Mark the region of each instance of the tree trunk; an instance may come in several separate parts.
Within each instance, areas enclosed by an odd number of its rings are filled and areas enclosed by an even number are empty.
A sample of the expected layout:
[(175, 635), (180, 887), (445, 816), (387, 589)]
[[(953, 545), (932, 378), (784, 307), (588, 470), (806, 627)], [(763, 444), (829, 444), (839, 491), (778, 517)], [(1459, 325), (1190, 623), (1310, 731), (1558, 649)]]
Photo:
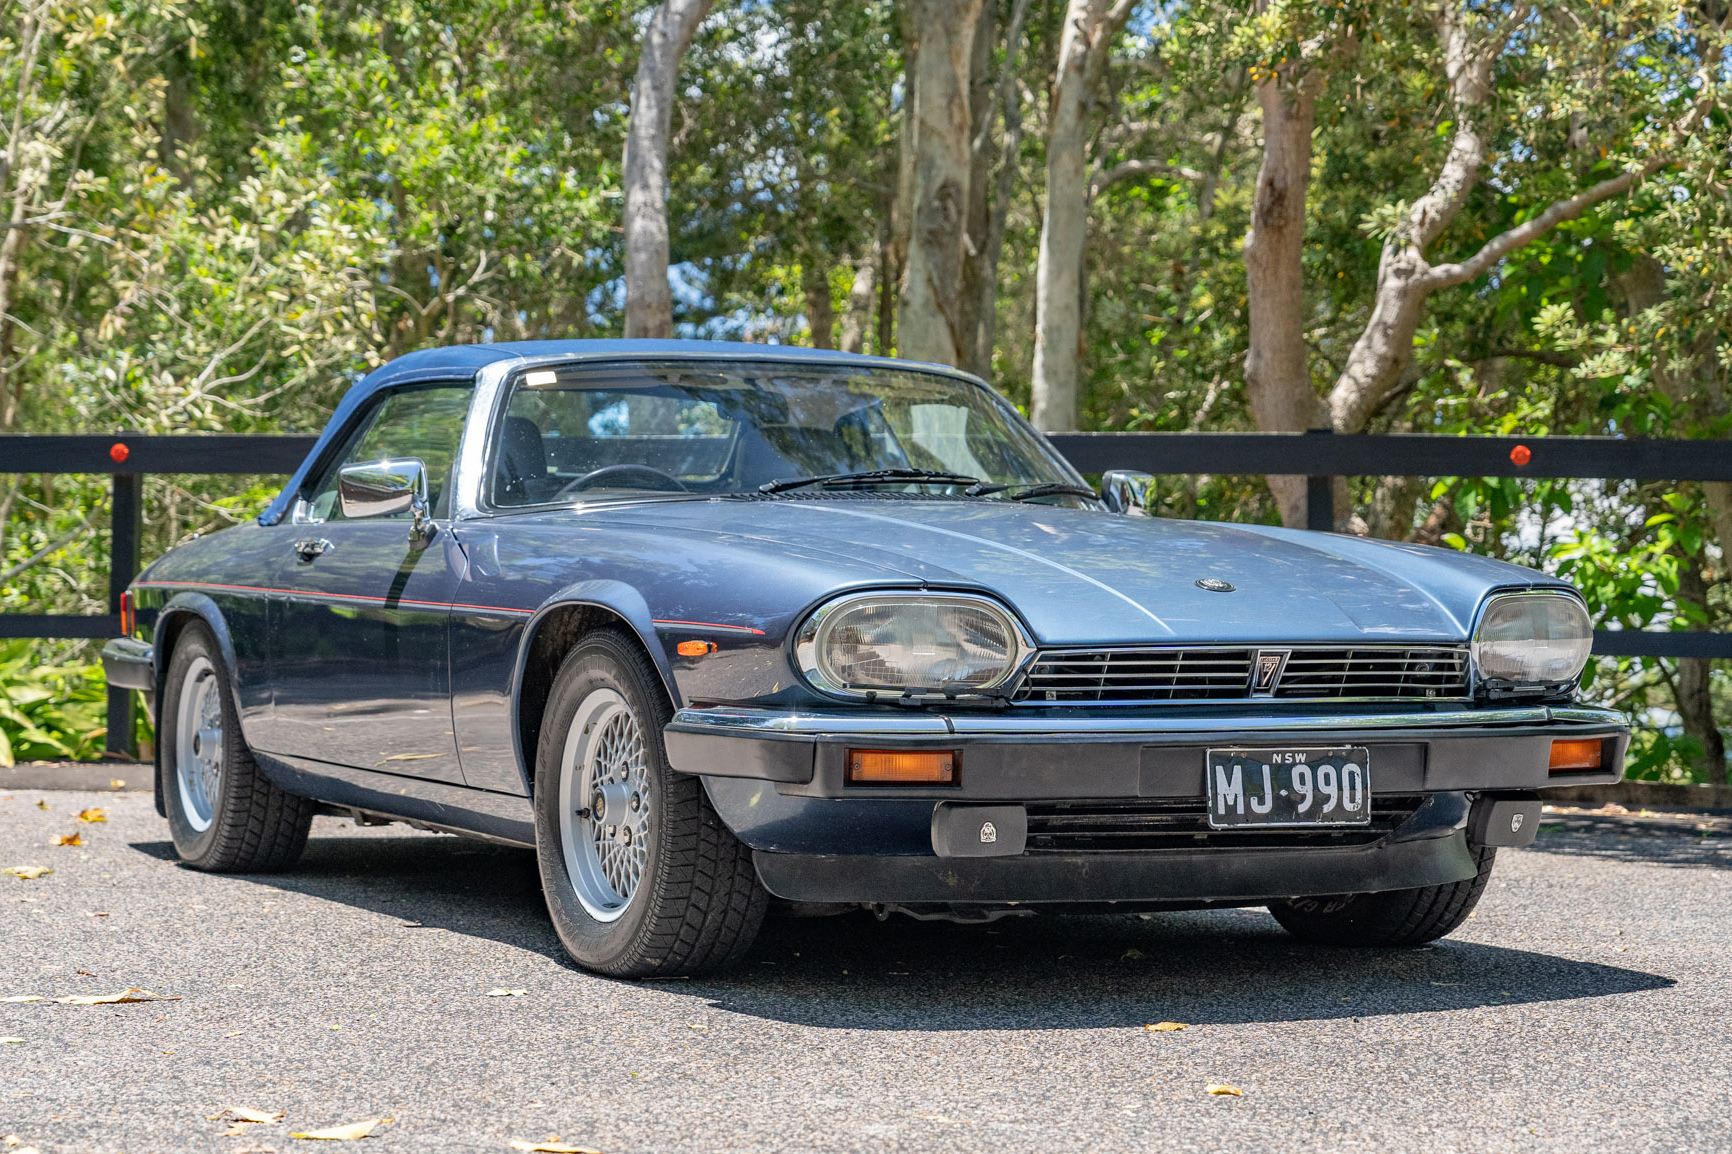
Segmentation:
[(832, 293), (827, 270), (815, 254), (810, 254), (802, 266), (802, 283), (812, 347), (819, 349), (834, 349), (834, 317)]
[(1031, 420), (1043, 432), (1076, 429), (1079, 423), (1078, 384), (1081, 352), (1084, 262), (1090, 195), (1087, 173), (1088, 114), (1105, 69), (1112, 42), (1128, 16), (1132, 4), (1123, 1), (1109, 8), (1107, 0), (1069, 0), (1061, 35), (1049, 113), (1043, 217), (1036, 273), (1036, 321)]
[(664, 338), (672, 336), (671, 295), (668, 283), (669, 233), (667, 218), (667, 146), (680, 63), (700, 23), (711, 8), (712, 0), (664, 0), (654, 11), (645, 32), (631, 98), (631, 110), (624, 156), (625, 337)]
[(851, 286), (843, 318), (839, 347), (842, 352), (859, 353), (864, 352), (866, 332), (872, 321), (872, 311), (876, 294), (879, 256), (878, 247), (875, 242), (870, 250), (859, 260)]
[(18, 420), (23, 404), (24, 376), (13, 373), (13, 342), (15, 334), (16, 291), (29, 232), (27, 221), (41, 181), (46, 179), (46, 168), (53, 149), (31, 146), (36, 143), (33, 125), (26, 126), (22, 113), (34, 96), (38, 55), (43, 29), (38, 8), (26, 7), (18, 29), (18, 79), (15, 91), (12, 121), (4, 153), (0, 155), (0, 198), (9, 199), (5, 236), (0, 239), (0, 429), (10, 428)]
[(985, 306), (995, 295), (988, 279), (987, 233), (990, 227), (992, 155), (987, 146), (995, 110), (992, 96), (995, 86), (991, 65), (996, 29), (994, 6), (984, 2), (975, 26), (970, 65), (970, 166), (961, 295), (959, 302), (959, 330), (962, 335), (960, 367), (983, 378), (990, 370), (991, 344), (983, 329)]
[(897, 349), (902, 357), (958, 366), (967, 343), (962, 324), (962, 280), (972, 159), (969, 70), (982, 0), (910, 0), (919, 38), (912, 110), (912, 213)]
[[(1252, 224), (1243, 246), (1248, 286), (1249, 338), (1245, 369), (1248, 398), (1260, 431), (1295, 432), (1328, 424), (1326, 412), (1312, 382), (1304, 339), (1304, 272), (1302, 262), (1315, 97), (1323, 76), (1315, 67), (1299, 79), (1280, 72), (1259, 82), (1255, 91), (1262, 111), (1263, 154), (1253, 198)], [(1274, 475), (1266, 478), (1287, 527), (1304, 527), (1307, 522), (1305, 477)]]
[[(1700, 744), (1702, 752), (1693, 758), (1695, 768), (1704, 774), (1708, 782), (1732, 784), (1732, 777), (1728, 776), (1725, 742), (1716, 724), (1711, 693), (1711, 660), (1706, 658), (1683, 658), (1677, 660), (1676, 702), (1681, 723), (1686, 735)], [(1694, 561), (1687, 559), (1680, 569), (1679, 601), (1706, 608), (1709, 589)]]
[(181, 187), (191, 187), (192, 169), (189, 157), (183, 159), (180, 154), (196, 138), (198, 129), (192, 91), (192, 66), (188, 44), (184, 41), (169, 49), (164, 60), (164, 93), (163, 116), (158, 145), (158, 160), (163, 169), (173, 174)]

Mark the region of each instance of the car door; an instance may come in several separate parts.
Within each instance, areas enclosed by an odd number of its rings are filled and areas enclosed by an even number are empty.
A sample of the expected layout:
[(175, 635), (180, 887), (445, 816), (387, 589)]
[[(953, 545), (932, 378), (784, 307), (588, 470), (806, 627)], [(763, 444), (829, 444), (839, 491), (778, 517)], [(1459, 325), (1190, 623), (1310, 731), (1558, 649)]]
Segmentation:
[[(267, 751), (390, 774), (463, 783), (451, 721), (448, 636), (449, 606), (463, 569), (463, 555), (449, 527), (450, 479), (473, 388), (467, 382), (416, 386), (384, 394), (358, 422), (341, 453), (297, 506), (293, 533), (277, 559), (270, 616), (271, 672), (275, 706)], [(424, 544), (412, 539), (410, 513), (347, 519), (337, 492), (342, 467), (404, 458), (418, 458), (425, 468), (432, 535)]]

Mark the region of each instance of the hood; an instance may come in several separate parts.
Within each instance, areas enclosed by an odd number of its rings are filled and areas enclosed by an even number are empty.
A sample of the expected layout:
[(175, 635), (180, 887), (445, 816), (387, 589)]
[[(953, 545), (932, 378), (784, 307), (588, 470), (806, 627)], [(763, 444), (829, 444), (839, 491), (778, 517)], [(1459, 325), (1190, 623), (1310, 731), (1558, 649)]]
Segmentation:
[[(811, 553), (824, 553), (937, 587), (981, 588), (996, 593), (1020, 613), (1038, 642), (1049, 645), (1187, 642), (1256, 642), (1461, 641), (1467, 638), (1478, 604), (1491, 589), (1566, 585), (1532, 570), (1452, 551), (1262, 526), (1131, 517), (1090, 510), (994, 501), (800, 500), (673, 502), (582, 514), (663, 531), (693, 532)], [(1212, 592), (1196, 584), (1209, 577), (1231, 584), (1232, 592)]]

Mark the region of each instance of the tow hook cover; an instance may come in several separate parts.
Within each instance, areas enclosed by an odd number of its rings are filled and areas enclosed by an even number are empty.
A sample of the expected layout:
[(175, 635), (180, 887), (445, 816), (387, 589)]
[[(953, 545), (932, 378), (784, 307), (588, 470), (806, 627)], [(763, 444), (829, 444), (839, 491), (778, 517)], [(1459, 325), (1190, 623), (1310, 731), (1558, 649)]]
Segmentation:
[(1519, 796), (1482, 797), (1474, 805), (1469, 821), (1469, 837), (1475, 844), (1492, 847), (1516, 847), (1528, 845), (1534, 841), (1538, 828), (1542, 804), (1538, 797)]
[(931, 824), (931, 836), (934, 853), (940, 857), (988, 857), (1021, 855), (1025, 851), (1027, 838), (1027, 812), (1023, 805), (974, 805), (940, 802), (934, 808)]

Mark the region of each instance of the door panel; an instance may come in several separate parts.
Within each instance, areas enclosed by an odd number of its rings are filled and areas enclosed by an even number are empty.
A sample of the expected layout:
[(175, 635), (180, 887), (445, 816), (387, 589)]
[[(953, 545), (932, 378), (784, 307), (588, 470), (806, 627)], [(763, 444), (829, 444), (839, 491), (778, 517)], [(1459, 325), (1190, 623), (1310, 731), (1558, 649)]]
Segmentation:
[[(410, 386), (384, 395), (349, 429), (343, 450), (296, 504), (291, 535), (276, 558), (270, 608), (270, 642), (275, 711), (265, 750), (383, 773), (462, 784), (450, 709), (448, 609), (466, 562), (447, 520), (453, 462), (473, 394), (470, 382)], [(422, 548), (411, 540), (412, 513), (347, 518), (337, 485), (342, 467), (406, 458), (422, 462), (434, 535)]]
[(411, 549), (405, 524), (394, 519), (302, 525), (303, 537), (325, 542), (322, 552), (308, 559), (288, 543), (277, 563), (271, 627), (275, 708), (267, 750), (388, 773), (463, 783), (451, 721), (447, 636), (449, 605), (463, 568), (462, 554), (446, 525), (424, 550)]

